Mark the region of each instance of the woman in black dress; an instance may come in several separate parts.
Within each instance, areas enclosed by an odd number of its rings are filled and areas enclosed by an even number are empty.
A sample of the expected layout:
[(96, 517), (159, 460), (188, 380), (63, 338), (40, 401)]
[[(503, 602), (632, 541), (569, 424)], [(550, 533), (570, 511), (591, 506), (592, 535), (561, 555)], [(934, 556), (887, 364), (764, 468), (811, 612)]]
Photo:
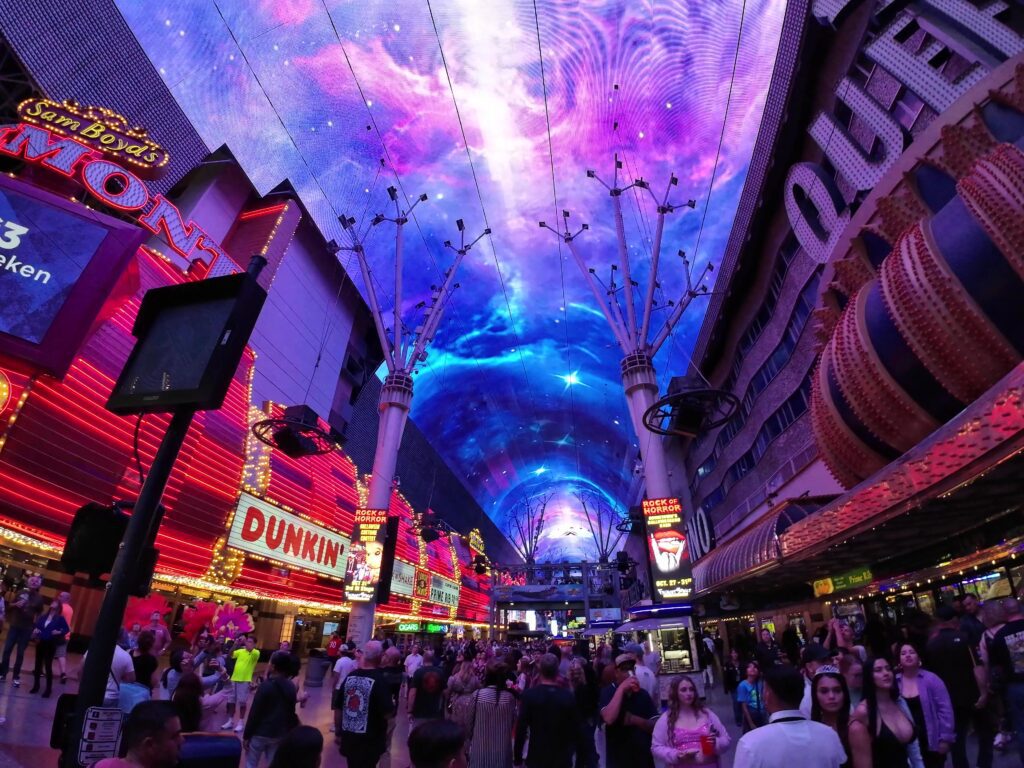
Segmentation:
[(872, 765), (876, 768), (925, 768), (916, 736), (913, 718), (906, 703), (900, 696), (892, 666), (886, 658), (869, 658), (866, 663), (863, 684), (863, 699), (854, 712), (854, 718), (866, 726), (871, 748)]

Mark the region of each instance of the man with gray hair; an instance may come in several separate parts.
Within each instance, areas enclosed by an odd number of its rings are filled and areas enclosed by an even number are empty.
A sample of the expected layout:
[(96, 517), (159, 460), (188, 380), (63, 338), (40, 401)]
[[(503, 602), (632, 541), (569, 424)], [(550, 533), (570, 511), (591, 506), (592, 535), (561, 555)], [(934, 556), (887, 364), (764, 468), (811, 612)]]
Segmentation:
[(526, 759), (526, 768), (572, 768), (574, 754), (583, 755), (587, 753), (582, 746), (583, 728), (575, 697), (569, 689), (561, 686), (559, 681), (560, 671), (559, 658), (549, 652), (541, 657), (539, 663), (540, 683), (526, 690), (522, 695), (514, 745), (514, 765), (523, 764), (523, 751), (528, 737), (529, 749)]
[(346, 758), (349, 768), (374, 768), (386, 748), (388, 719), (394, 710), (392, 696), (380, 666), (383, 653), (382, 642), (372, 640), (365, 643), (356, 652), (358, 667), (345, 678), (341, 693), (341, 710), (340, 753)]

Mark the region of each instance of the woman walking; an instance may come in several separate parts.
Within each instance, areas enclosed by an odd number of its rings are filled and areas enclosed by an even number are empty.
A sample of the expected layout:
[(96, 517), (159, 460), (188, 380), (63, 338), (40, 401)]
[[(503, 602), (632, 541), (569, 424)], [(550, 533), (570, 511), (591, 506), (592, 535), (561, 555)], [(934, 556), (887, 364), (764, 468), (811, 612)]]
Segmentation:
[(495, 660), (488, 664), (483, 687), (474, 693), (469, 713), (470, 763), (473, 768), (513, 768), (513, 748), (512, 733), (517, 715), (517, 698), (507, 687), (510, 667), (502, 661)]
[(480, 687), (480, 683), (474, 671), (472, 661), (466, 660), (463, 654), (459, 653), (456, 659), (456, 668), (454, 674), (449, 678), (446, 692), (447, 702), (446, 710), (447, 718), (457, 723), (464, 728), (468, 727), (470, 711), (474, 694)]
[(951, 700), (943, 680), (936, 675), (921, 668), (921, 659), (915, 647), (906, 641), (899, 647), (901, 674), (896, 677), (900, 693), (908, 706), (915, 724), (917, 739), (926, 768), (942, 768), (949, 752), (956, 739), (954, 716)]
[(45, 672), (46, 680), (46, 687), (42, 698), (49, 698), (52, 692), (53, 662), (57, 647), (63, 644), (65, 636), (69, 633), (70, 629), (62, 614), (62, 607), (59, 599), (53, 599), (50, 604), (48, 609), (36, 622), (32, 634), (38, 641), (34, 671), (34, 684), (29, 693), (39, 692), (41, 675)]
[(854, 712), (854, 717), (867, 727), (867, 736), (870, 743), (873, 766), (900, 768), (908, 765), (912, 768), (924, 768), (911, 713), (906, 703), (900, 696), (891, 665), (885, 657), (866, 661), (863, 685), (863, 699)]
[(718, 767), (718, 758), (730, 747), (730, 739), (727, 731), (716, 714), (701, 704), (696, 685), (692, 679), (684, 675), (672, 680), (668, 693), (669, 709), (658, 718), (652, 737), (652, 751), (654, 756), (669, 766), (679, 766), (699, 764)]

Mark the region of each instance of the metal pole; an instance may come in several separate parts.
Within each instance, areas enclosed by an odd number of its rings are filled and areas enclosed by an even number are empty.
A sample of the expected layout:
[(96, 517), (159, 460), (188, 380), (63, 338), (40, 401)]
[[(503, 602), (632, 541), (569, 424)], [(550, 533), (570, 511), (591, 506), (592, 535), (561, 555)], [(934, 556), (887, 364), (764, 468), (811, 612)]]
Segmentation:
[(75, 709), (68, 732), (62, 764), (67, 767), (78, 765), (77, 757), (84, 726), (86, 711), (89, 707), (102, 705), (118, 635), (132, 587), (138, 576), (138, 563), (147, 545), (152, 522), (173, 467), (196, 411), (190, 407), (175, 411), (149, 471), (130, 519), (109, 581), (83, 667)]

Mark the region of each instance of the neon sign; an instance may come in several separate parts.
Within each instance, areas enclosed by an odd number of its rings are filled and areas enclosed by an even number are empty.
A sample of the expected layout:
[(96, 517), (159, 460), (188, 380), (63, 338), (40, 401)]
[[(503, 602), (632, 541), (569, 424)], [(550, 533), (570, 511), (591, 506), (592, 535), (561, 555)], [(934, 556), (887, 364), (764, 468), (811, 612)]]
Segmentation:
[(643, 499), (642, 506), (654, 585), (655, 597), (662, 599), (688, 598), (692, 591), (692, 581), (688, 543), (683, 522), (683, 511), (679, 500), (675, 498)]
[(43, 98), (32, 98), (19, 103), (18, 112), (23, 121), (66, 137), (73, 138), (120, 162), (132, 165), (139, 174), (151, 179), (161, 175), (169, 161), (169, 153), (149, 137), (144, 129), (137, 127), (129, 127), (127, 118), (109, 109), (93, 106), (83, 107), (69, 100), (62, 103)]
[(228, 258), (221, 246), (193, 221), (185, 222), (179, 210), (161, 194), (152, 195), (141, 178), (118, 164), (105, 158), (90, 146), (74, 138), (60, 138), (47, 129), (28, 124), (0, 126), (0, 154), (22, 159), (80, 182), (92, 196), (114, 209), (137, 214), (139, 223), (153, 234), (162, 237), (178, 255), (187, 261), (200, 260), (211, 267), (219, 258)]
[(0, 415), (4, 412), (11, 399), (12, 389), (10, 380), (4, 372), (0, 371)]
[(355, 528), (345, 571), (345, 590), (346, 598), (351, 601), (367, 602), (373, 599), (380, 576), (383, 554), (383, 545), (379, 540), (382, 529), (387, 521), (387, 510), (356, 508), (355, 513)]

